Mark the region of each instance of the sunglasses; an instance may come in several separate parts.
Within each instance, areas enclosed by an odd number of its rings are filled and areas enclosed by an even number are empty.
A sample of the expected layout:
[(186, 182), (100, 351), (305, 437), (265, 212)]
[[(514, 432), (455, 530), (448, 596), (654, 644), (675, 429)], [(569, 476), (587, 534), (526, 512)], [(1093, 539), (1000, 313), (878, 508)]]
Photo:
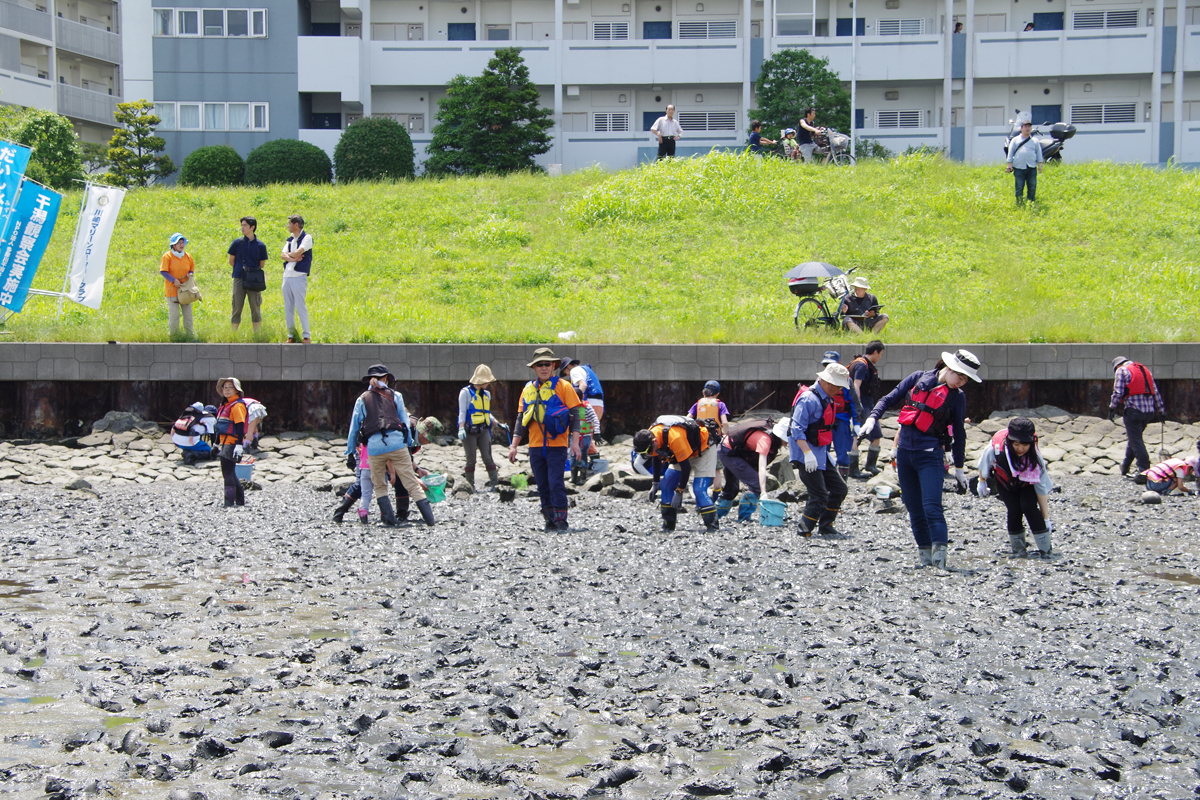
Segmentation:
[(551, 367), (556, 366), (557, 362), (541, 361), (533, 364), (533, 368), (547, 367)]

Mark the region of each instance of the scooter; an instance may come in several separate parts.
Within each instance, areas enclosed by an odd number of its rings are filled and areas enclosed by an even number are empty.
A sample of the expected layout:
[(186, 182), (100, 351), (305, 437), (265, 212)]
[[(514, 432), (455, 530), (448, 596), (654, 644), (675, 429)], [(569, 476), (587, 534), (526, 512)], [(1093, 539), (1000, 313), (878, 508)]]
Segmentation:
[[(1048, 136), (1044, 135), (1036, 125), (1031, 131), (1031, 135), (1035, 142), (1041, 146), (1043, 159), (1047, 161), (1062, 159), (1062, 151), (1065, 141), (1073, 137), (1076, 132), (1075, 126), (1060, 122), (1056, 122), (1050, 128)], [(1011, 123), (1011, 129), (1003, 144), (1004, 152), (1007, 157), (1010, 144), (1020, 133), (1021, 122), (1014, 119)]]

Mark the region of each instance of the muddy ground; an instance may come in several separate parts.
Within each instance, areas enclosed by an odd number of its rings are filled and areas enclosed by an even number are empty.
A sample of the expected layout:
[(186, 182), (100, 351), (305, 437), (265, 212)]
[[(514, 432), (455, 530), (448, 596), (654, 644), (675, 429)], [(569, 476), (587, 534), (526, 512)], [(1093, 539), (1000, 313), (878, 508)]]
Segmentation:
[(947, 494), (953, 572), (917, 568), (904, 514), (878, 514), (860, 485), (850, 499), (840, 539), (797, 539), (791, 519), (783, 529), (727, 523), (713, 536), (690, 513), (675, 534), (663, 534), (649, 504), (582, 493), (570, 518), (588, 532), (543, 534), (534, 499), (502, 505), (492, 493), (437, 504), (438, 526), (397, 529), (327, 521), (333, 497), (298, 482), (249, 493), (245, 509), (223, 509), (218, 483), (100, 485), (96, 494), (9, 482), (0, 487), (0, 666), (0, 794), (14, 797), (281, 798), (677, 798), (715, 796), (782, 798), (996, 797), (1056, 798), (1191, 798), (1200, 792), (1197, 500), (1175, 497), (1158, 506), (1135, 505), (1141, 488), (1103, 474), (1060, 478), (1065, 490), (1052, 498), (1057, 559), (1010, 561), (999, 502)]

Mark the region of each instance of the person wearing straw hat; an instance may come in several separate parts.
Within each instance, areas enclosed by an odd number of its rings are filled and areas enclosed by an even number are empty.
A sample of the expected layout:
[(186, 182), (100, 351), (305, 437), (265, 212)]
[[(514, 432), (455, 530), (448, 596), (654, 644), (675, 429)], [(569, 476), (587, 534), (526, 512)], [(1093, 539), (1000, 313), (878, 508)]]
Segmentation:
[(409, 428), (410, 421), (401, 393), (393, 389), (394, 377), (384, 364), (375, 364), (370, 367), (362, 381), (368, 388), (355, 402), (344, 455), (351, 456), (359, 444), (366, 444), (373, 490), (384, 526), (395, 527), (399, 524), (387, 490), (387, 474), (388, 470), (400, 480), (417, 507), (425, 524), (433, 526), (434, 522), (431, 504), (426, 497), (423, 485), (415, 473), (409, 447), (412, 443)]
[(477, 449), (481, 457), (488, 475), (488, 489), (494, 490), (498, 482), (498, 468), (494, 462), (491, 450), (492, 446), (491, 430), (494, 418), (491, 410), (492, 394), (489, 388), (496, 380), (488, 365), (481, 364), (476, 367), (468, 385), (460, 391), (458, 402), (458, 439), (464, 444), (466, 461), (463, 475), (473, 490)]
[(942, 487), (945, 470), (943, 452), (948, 439), (951, 445), (956, 481), (964, 492), (968, 484), (964, 469), (966, 400), (962, 387), (969, 381), (983, 382), (979, 376), (980, 360), (970, 351), (959, 349), (953, 353), (945, 352), (932, 370), (914, 372), (875, 405), (860, 429), (860, 436), (870, 439), (878, 435), (880, 418), (891, 407), (903, 403), (899, 418), (900, 427), (896, 453), (897, 477), (918, 550), (919, 566), (936, 566), (946, 570), (948, 533), (942, 502)]
[(245, 506), (244, 491), (236, 475), (236, 465), (240, 460), (243, 453), (242, 441), (248, 416), (247, 405), (243, 398), (242, 386), (236, 377), (220, 378), (216, 383), (216, 391), (225, 400), (217, 411), (214, 429), (220, 451), (219, 456), (224, 488), (224, 507)]
[(516, 463), (519, 443), (527, 438), (529, 461), (537, 486), (546, 531), (568, 531), (568, 504), (564, 476), (568, 452), (573, 459), (580, 459), (580, 418), (573, 410), (581, 404), (573, 385), (555, 375), (561, 363), (550, 347), (536, 348), (529, 366), (536, 375), (523, 389), (519, 403), (516, 424), (509, 451), (509, 462)]
[(165, 279), (165, 295), (168, 306), (169, 331), (171, 336), (178, 336), (181, 315), (184, 329), (188, 336), (194, 336), (192, 303), (180, 303), (179, 290), (194, 274), (195, 267), (193, 257), (185, 251), (188, 241), (182, 234), (177, 232), (170, 236), (170, 249), (163, 254), (160, 263), (160, 275)]
[(800, 520), (798, 534), (809, 538), (814, 532), (824, 535), (839, 535), (833, 526), (848, 491), (847, 485), (837, 469), (836, 460), (829, 456), (836, 424), (834, 399), (850, 386), (849, 371), (839, 363), (829, 362), (816, 376), (817, 380), (808, 391), (802, 391), (793, 406), (792, 421), (788, 435), (790, 459), (810, 494)]
[(865, 330), (880, 334), (889, 322), (889, 316), (879, 311), (878, 298), (869, 292), (870, 286), (864, 277), (859, 276), (855, 278), (851, 286), (852, 291), (844, 297), (841, 309), (844, 327), (855, 333), (861, 333)]

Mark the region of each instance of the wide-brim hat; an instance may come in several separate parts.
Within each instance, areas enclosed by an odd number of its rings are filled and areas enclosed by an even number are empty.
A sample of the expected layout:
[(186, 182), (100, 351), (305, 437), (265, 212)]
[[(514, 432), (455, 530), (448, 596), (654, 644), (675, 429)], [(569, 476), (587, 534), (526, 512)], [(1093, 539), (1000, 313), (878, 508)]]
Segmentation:
[(226, 382), (232, 382), (236, 392), (240, 395), (242, 394), (242, 388), (239, 380), (235, 377), (219, 378), (216, 383), (216, 390), (219, 395), (222, 392), (223, 386)]
[(495, 382), (495, 378), (488, 365), (480, 364), (476, 368), (470, 380), (471, 385), (484, 385)]
[(869, 291), (871, 287), (865, 278), (860, 276), (855, 278), (850, 287), (857, 288), (862, 288)]
[(371, 378), (385, 378), (389, 384), (394, 382), (394, 376), (384, 364), (375, 364), (368, 368), (367, 374), (362, 377), (362, 383), (369, 383)]
[(1015, 442), (1027, 444), (1033, 444), (1036, 440), (1035, 424), (1030, 419), (1023, 417), (1017, 417), (1010, 420), (1007, 430), (1007, 438)]
[(981, 366), (981, 361), (972, 353), (964, 349), (959, 349), (953, 353), (941, 352), (942, 361), (953, 370), (968, 377), (976, 382), (982, 383), (977, 371)]
[(186, 237), (180, 233), (176, 232), (171, 235), (169, 241), (171, 246), (182, 240), (186, 244), (188, 241)]
[(816, 375), (818, 379), (837, 386), (841, 388), (849, 388), (850, 384), (850, 378), (849, 373), (846, 367), (838, 363), (830, 363), (826, 365), (824, 370)]
[(786, 442), (790, 431), (791, 417), (784, 417), (776, 422), (772, 429), (771, 433), (777, 438)]
[(526, 365), (533, 368), (536, 364), (545, 362), (558, 363), (559, 359), (554, 353), (552, 348), (546, 347), (536, 349), (533, 355), (533, 359)]
[(560, 360), (558, 369), (561, 372), (569, 368), (574, 362), (572, 358), (564, 356)]
[(1112, 364), (1114, 374), (1117, 370), (1122, 364), (1126, 363), (1130, 360), (1122, 356), (1118, 356), (1113, 359)]

